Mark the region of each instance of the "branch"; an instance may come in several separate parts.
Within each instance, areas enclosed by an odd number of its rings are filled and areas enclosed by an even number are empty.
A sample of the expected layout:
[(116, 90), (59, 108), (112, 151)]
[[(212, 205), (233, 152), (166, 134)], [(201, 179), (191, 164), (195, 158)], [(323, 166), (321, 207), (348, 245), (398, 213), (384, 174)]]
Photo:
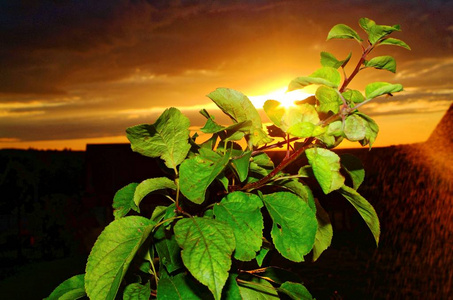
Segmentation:
[(290, 164), (296, 160), (305, 150), (311, 146), (314, 139), (314, 137), (309, 137), (311, 138), (306, 139), (303, 146), (294, 152), (290, 155), (285, 157), (278, 166), (271, 171), (268, 175), (255, 182), (247, 184), (242, 187), (233, 187), (232, 191), (239, 190), (247, 190), (256, 189), (263, 186), (267, 183), (276, 175)]

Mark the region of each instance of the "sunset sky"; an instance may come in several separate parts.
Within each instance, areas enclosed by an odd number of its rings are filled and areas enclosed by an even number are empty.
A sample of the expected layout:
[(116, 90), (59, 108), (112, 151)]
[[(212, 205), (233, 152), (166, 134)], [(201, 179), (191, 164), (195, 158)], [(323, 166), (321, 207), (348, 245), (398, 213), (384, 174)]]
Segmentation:
[(363, 70), (351, 86), (362, 91), (366, 84), (377, 80), (403, 84), (405, 91), (390, 98), (380, 98), (361, 109), (377, 121), (381, 129), (375, 145), (382, 146), (420, 142), (426, 140), (453, 100), (453, 1), (430, 0), (422, 1), (401, 0), (383, 1), (338, 0), (334, 1), (174, 1), (170, 0), (38, 1), (0, 1), (0, 148), (23, 148), (84, 150), (87, 143), (107, 143), (126, 142), (125, 129), (136, 124), (152, 123), (166, 107), (177, 107), (190, 117), (193, 127), (202, 126), (203, 119), (198, 112), (202, 107), (220, 116), (205, 95), (220, 86), (236, 89), (256, 100), (283, 90), (291, 80), (298, 76), (307, 76), (320, 66), (320, 51), (329, 51), (341, 59), (354, 52), (347, 73), (359, 58), (360, 48), (356, 42), (347, 40), (325, 40), (330, 28), (339, 23), (347, 24), (366, 37), (358, 25), (358, 18), (367, 17), (385, 25), (401, 24), (402, 31), (392, 35), (403, 40), (412, 47), (411, 52), (399, 47), (381, 46), (371, 55), (393, 55), (397, 61), (397, 74), (375, 70)]

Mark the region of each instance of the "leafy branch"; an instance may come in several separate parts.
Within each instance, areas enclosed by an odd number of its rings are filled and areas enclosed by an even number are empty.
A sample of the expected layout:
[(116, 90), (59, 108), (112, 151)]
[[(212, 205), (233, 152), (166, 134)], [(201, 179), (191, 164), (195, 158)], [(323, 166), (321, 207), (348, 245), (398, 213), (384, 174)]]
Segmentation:
[[(300, 101), (295, 106), (285, 110), (276, 99), (265, 101), (263, 108), (272, 125), (265, 130), (260, 115), (247, 96), (233, 89), (219, 88), (207, 95), (231, 121), (230, 125), (218, 124), (214, 117), (205, 110), (200, 111), (207, 121), (200, 131), (210, 137), (204, 142), (197, 142), (197, 135), (190, 136), (190, 120), (175, 108), (169, 108), (152, 124), (142, 124), (126, 129), (132, 150), (150, 158), (161, 160), (164, 167), (163, 177), (151, 178), (138, 183), (128, 184), (116, 193), (113, 200), (114, 219), (99, 236), (88, 258), (86, 273), (72, 277), (60, 284), (47, 299), (78, 298), (87, 296), (91, 299), (114, 299), (122, 295), (124, 299), (271, 299), (286, 295), (293, 299), (312, 299), (311, 295), (296, 275), (289, 271), (279, 272), (265, 266), (266, 259), (276, 256), (298, 263), (303, 261), (310, 252), (314, 261), (330, 246), (333, 232), (329, 216), (312, 193), (316, 189), (325, 194), (337, 193), (350, 202), (364, 220), (378, 245), (380, 233), (379, 220), (375, 209), (357, 192), (366, 175), (359, 160), (351, 155), (338, 155), (332, 150), (345, 139), (371, 147), (377, 137), (379, 128), (372, 118), (359, 111), (362, 106), (383, 95), (392, 95), (403, 90), (402, 85), (376, 81), (365, 86), (364, 93), (347, 87), (364, 67), (396, 72), (396, 61), (390, 56), (369, 57), (372, 50), (380, 45), (392, 45), (410, 49), (403, 41), (388, 36), (399, 29), (399, 25), (378, 25), (372, 20), (363, 17), (358, 23), (367, 35), (366, 45), (355, 30), (344, 24), (335, 25), (328, 34), (327, 39), (348, 39), (357, 41), (361, 45), (362, 54), (350, 75), (346, 74), (345, 67), (350, 61), (352, 53), (342, 60), (327, 52), (321, 52), (321, 67), (308, 76), (297, 77), (288, 84), (289, 91), (312, 85), (318, 86), (314, 98)], [(285, 173), (285, 169), (304, 154), (308, 162), (295, 174)], [(276, 167), (267, 152), (277, 148), (286, 148), (286, 155)], [(302, 178), (310, 177), (318, 183), (308, 186)], [(172, 203), (161, 206), (158, 197)]]

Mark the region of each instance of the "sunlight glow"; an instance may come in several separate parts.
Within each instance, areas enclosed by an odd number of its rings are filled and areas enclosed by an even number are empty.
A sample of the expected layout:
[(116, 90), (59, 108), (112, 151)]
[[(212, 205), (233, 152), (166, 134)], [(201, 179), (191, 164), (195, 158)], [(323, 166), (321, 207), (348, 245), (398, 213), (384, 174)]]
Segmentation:
[(295, 101), (303, 100), (313, 95), (315, 93), (305, 89), (296, 90), (290, 92), (286, 92), (288, 88), (283, 87), (263, 95), (249, 96), (249, 98), (253, 104), (257, 109), (263, 108), (264, 103), (268, 100), (276, 100), (280, 102), (282, 107), (288, 108), (295, 105)]

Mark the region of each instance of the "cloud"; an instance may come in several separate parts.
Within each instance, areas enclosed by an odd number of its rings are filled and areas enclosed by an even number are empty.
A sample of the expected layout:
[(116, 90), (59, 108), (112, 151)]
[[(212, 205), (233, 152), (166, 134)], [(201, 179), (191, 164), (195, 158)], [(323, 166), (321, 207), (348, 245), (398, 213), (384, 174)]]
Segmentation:
[(152, 122), (163, 108), (170, 106), (179, 107), (189, 114), (196, 126), (202, 125), (203, 121), (198, 115), (197, 108), (211, 104), (205, 95), (217, 87), (230, 87), (254, 96), (269, 89), (279, 89), (295, 77), (309, 74), (319, 66), (319, 51), (326, 50), (344, 58), (353, 49), (353, 60), (357, 59), (358, 46), (350, 41), (324, 41), (331, 26), (337, 23), (346, 23), (360, 31), (357, 21), (358, 17), (370, 17), (379, 23), (390, 24), (402, 23), (403, 32), (396, 35), (409, 43), (413, 50), (409, 52), (399, 48), (379, 47), (374, 54), (381, 55), (392, 53), (398, 60), (398, 75), (383, 71), (363, 71), (357, 79), (357, 87), (363, 89), (363, 83), (380, 80), (403, 83), (407, 91), (390, 99), (385, 99), (364, 111), (381, 115), (419, 111), (422, 102), (431, 103), (430, 109), (440, 109), (451, 99), (452, 71), (451, 45), (453, 38), (451, 17), (452, 2), (436, 1), (336, 1), (163, 1), (118, 0), (82, 1), (0, 1), (0, 123), (0, 138), (26, 140), (61, 139), (123, 135), (124, 129), (140, 122)]

